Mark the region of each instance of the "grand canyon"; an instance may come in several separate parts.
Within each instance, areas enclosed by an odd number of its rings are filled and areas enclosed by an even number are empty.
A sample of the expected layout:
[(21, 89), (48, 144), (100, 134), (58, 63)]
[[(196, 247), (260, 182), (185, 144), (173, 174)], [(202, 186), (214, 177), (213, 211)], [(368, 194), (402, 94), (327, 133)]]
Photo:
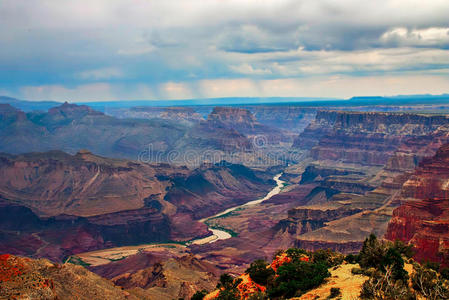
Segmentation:
[[(449, 171), (449, 117), (444, 106), (425, 104), (433, 113), (424, 113), (423, 104), (403, 104), (380, 106), (354, 101), (354, 106), (304, 106), (300, 104), (278, 105), (139, 107), (112, 109), (106, 114), (86, 105), (53, 103), (47, 112), (35, 110), (24, 112), (8, 98), (2, 98), (1, 110), (0, 201), (0, 251), (10, 256), (6, 261), (21, 266), (45, 282), (52, 280), (53, 286), (44, 291), (21, 290), (24, 294), (49, 293), (56, 297), (72, 297), (58, 287), (65, 276), (81, 276), (86, 285), (96, 282), (115, 298), (139, 299), (190, 298), (202, 290), (213, 292), (221, 274), (241, 275), (255, 260), (271, 258), (281, 249), (299, 248), (312, 253), (326, 249), (340, 255), (358, 254), (370, 233), (387, 241), (400, 241), (413, 247), (413, 259), (422, 263), (429, 261), (448, 267), (449, 239), (447, 224), (447, 184)], [(50, 274), (41, 268), (52, 268), (51, 264), (62, 264), (63, 270)], [(18, 291), (10, 287), (4, 291)]]
[(449, 1), (370, 0), (281, 0), (88, 0), (0, 0), (0, 299), (91, 300), (139, 299), (152, 300), (355, 300), (449, 300), (449, 88)]

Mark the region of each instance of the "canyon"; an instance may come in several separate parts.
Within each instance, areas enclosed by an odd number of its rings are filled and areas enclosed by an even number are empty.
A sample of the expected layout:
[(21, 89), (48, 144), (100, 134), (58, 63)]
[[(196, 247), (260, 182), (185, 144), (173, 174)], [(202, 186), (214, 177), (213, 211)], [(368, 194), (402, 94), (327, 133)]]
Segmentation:
[(312, 250), (328, 248), (346, 253), (353, 253), (359, 250), (366, 236), (373, 233), (380, 237), (385, 235), (394, 210), (400, 204), (401, 190), (419, 162), (434, 154), (438, 148), (448, 141), (448, 117), (441, 115), (415, 115), (399, 113), (388, 113), (333, 111), (322, 111), (317, 113), (316, 119), (296, 139), (294, 147), (306, 153), (305, 159), (299, 163), (288, 166), (281, 177), (289, 183), (280, 194), (254, 207), (240, 209), (218, 218), (212, 219), (210, 223), (218, 228), (227, 228), (237, 235), (229, 239), (206, 245), (202, 247), (192, 246), (192, 251), (215, 263), (221, 268), (237, 275), (247, 263), (254, 259), (271, 256), (278, 248), (296, 247)]
[(0, 248), (2, 252), (40, 257), (46, 257), (59, 261), (71, 254), (119, 245), (174, 240), (185, 241), (210, 234), (205, 224), (194, 221), (215, 212), (252, 200), (256, 196), (265, 194), (273, 184), (269, 175), (255, 172), (241, 165), (204, 164), (198, 168), (191, 170), (185, 167), (176, 167), (165, 164), (150, 164), (100, 157), (85, 150), (72, 155), (59, 151), (18, 155), (0, 155), (0, 225), (1, 237)]
[[(333, 215), (345, 211), (349, 215), (338, 218), (327, 217), (323, 219), (325, 226), (310, 231), (297, 234), (295, 245), (306, 249), (331, 248), (345, 252), (349, 252), (358, 250), (364, 238), (372, 232), (382, 237), (385, 233), (394, 208), (398, 205), (400, 190), (418, 163), (426, 157), (433, 155), (441, 145), (448, 141), (448, 118), (444, 115), (429, 115), (393, 113), (323, 111), (317, 113), (316, 120), (309, 125), (295, 142), (294, 146), (310, 152), (311, 162), (307, 166), (296, 170), (287, 171), (292, 173), (300, 171), (302, 183), (318, 184), (319, 192), (312, 196), (305, 206), (297, 208), (297, 212), (309, 209), (321, 211), (326, 210)], [(291, 216), (288, 220), (295, 221)]]
[(272, 257), (276, 250), (297, 247), (312, 251), (329, 248), (345, 253), (357, 253), (369, 234), (414, 244), (418, 261), (429, 259), (448, 266), (447, 205), (449, 118), (446, 114), (379, 111), (372, 107), (332, 107), (328, 108), (251, 105), (224, 107), (138, 107), (98, 111), (87, 106), (64, 103), (45, 112), (24, 112), (8, 104), (0, 104), (0, 157), (0, 252), (78, 264), (124, 288), (130, 296), (140, 298), (191, 297), (195, 291), (214, 288), (220, 274), (224, 272), (239, 275), (256, 259)]

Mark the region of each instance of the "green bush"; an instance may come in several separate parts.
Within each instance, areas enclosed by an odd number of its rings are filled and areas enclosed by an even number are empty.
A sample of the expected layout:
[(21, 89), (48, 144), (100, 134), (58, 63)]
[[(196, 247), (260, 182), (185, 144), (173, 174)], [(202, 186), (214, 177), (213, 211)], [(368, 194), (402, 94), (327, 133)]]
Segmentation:
[(240, 300), (240, 296), (237, 290), (232, 290), (227, 289), (220, 291), (216, 299), (219, 300)]
[(439, 273), (434, 270), (423, 265), (415, 264), (414, 267), (414, 272), (411, 279), (414, 290), (427, 299), (449, 299), (449, 294), (448, 283)]
[(405, 300), (415, 300), (416, 296), (411, 290), (408, 285), (406, 281), (398, 280), (394, 280), (392, 277), (392, 271), (389, 265), (385, 273), (378, 271), (366, 281), (364, 283), (361, 290), (360, 297), (362, 299), (369, 299), (382, 300), (386, 299)]
[(192, 296), (191, 300), (201, 300), (209, 293), (205, 290), (201, 290), (203, 291), (198, 291)]
[(349, 254), (345, 257), (345, 261), (351, 264), (359, 263), (358, 262), (358, 257), (357, 255)]
[(442, 268), (440, 272), (441, 275), (443, 279), (449, 280), (449, 268)]
[(331, 267), (339, 265), (343, 262), (344, 258), (344, 256), (340, 253), (338, 253), (329, 249), (320, 249), (315, 251), (314, 251), (311, 256), (312, 256), (312, 261), (318, 263), (320, 262), (325, 264), (329, 267)]
[(221, 275), (218, 283), (217, 284), (217, 288), (226, 288), (232, 286), (234, 281), (234, 278), (230, 275), (226, 273), (225, 273)]
[(380, 267), (381, 271), (385, 272), (387, 266), (391, 266), (392, 268), (392, 278), (395, 280), (404, 280), (404, 281), (408, 279), (408, 275), (407, 271), (404, 270), (404, 261), (402, 257), (400, 252), (395, 248), (389, 248), (385, 256), (382, 260)]
[(433, 270), (437, 272), (440, 270), (440, 264), (436, 262), (427, 261), (423, 263), (423, 266), (426, 268)]
[(341, 296), (341, 292), (340, 288), (332, 287), (330, 291), (330, 295), (329, 295), (328, 299), (333, 299), (338, 297)]
[(289, 248), (289, 249), (285, 251), (288, 257), (290, 257), (292, 260), (293, 261), (299, 260), (302, 256), (306, 255), (310, 255), (309, 254), (306, 250), (298, 248)]
[(359, 263), (362, 268), (363, 273), (370, 278), (363, 284), (360, 296), (363, 299), (415, 299), (414, 295), (411, 291), (408, 285), (408, 273), (404, 269), (404, 261), (403, 256), (408, 257), (412, 255), (411, 247), (399, 241), (391, 242), (386, 242), (377, 240), (376, 236), (372, 234), (364, 241), (362, 249), (359, 254)]
[(396, 239), (390, 247), (396, 250), (402, 255), (403, 255), (409, 259), (414, 256), (413, 245), (407, 245), (401, 241)]
[(383, 259), (386, 254), (386, 248), (383, 243), (378, 241), (376, 236), (372, 233), (364, 242), (361, 250), (359, 254), (359, 263), (362, 268), (368, 268), (372, 267), (376, 268), (382, 264)]
[(257, 292), (249, 296), (248, 300), (267, 300), (269, 299), (267, 295), (263, 292)]
[(219, 282), (217, 286), (218, 289), (222, 289), (216, 299), (219, 300), (239, 300), (240, 298), (240, 294), (237, 288), (237, 286), (241, 283), (242, 279), (241, 278), (237, 279), (235, 279), (231, 276), (230, 275), (225, 273), (220, 276)]
[(274, 276), (274, 270), (270, 268), (267, 268), (268, 264), (266, 261), (262, 260), (255, 260), (246, 271), (249, 275), (252, 280), (257, 283), (261, 285), (266, 286), (270, 277)]
[(329, 277), (330, 273), (328, 272), (327, 267), (324, 263), (303, 262), (298, 260), (287, 263), (279, 267), (277, 274), (278, 275), (274, 281), (273, 285), (269, 287), (268, 294), (270, 298), (289, 298), (300, 295), (311, 289), (315, 288), (324, 282), (325, 278)]

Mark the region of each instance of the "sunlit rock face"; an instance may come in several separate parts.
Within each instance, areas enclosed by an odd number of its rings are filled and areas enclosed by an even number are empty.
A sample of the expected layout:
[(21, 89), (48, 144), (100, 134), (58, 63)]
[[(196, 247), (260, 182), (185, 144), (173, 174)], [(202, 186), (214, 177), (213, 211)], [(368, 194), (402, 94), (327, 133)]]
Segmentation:
[(415, 244), (416, 258), (420, 260), (433, 260), (448, 265), (449, 261), (449, 172), (449, 145), (446, 144), (439, 149), (434, 157), (430, 158), (425, 158), (409, 179), (403, 186), (401, 194), (401, 206), (393, 211), (393, 216), (388, 227), (386, 238), (392, 240), (398, 239)]

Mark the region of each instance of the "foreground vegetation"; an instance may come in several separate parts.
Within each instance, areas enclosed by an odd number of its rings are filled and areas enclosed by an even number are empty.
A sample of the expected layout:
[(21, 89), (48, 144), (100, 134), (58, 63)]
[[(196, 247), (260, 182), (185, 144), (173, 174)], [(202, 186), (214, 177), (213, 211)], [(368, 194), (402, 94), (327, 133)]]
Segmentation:
[[(352, 276), (363, 275), (367, 279), (360, 288), (359, 299), (449, 299), (449, 269), (441, 267), (434, 263), (426, 263), (420, 264), (412, 259), (413, 254), (412, 247), (398, 241), (394, 242), (382, 241), (371, 235), (366, 239), (360, 252), (356, 255), (345, 255), (329, 250), (306, 251), (302, 249), (291, 248), (285, 251), (279, 251), (275, 254), (271, 263), (264, 260), (257, 260), (253, 262), (243, 275), (235, 278), (228, 274), (222, 275), (215, 291), (211, 293), (204, 291), (198, 292), (191, 298), (195, 300), (206, 299), (230, 300), (239, 299), (287, 299), (301, 296), (325, 283), (329, 280), (330, 274), (329, 270), (334, 270), (343, 264), (353, 264)], [(341, 288), (331, 287), (326, 299), (338, 299), (342, 297)]]

